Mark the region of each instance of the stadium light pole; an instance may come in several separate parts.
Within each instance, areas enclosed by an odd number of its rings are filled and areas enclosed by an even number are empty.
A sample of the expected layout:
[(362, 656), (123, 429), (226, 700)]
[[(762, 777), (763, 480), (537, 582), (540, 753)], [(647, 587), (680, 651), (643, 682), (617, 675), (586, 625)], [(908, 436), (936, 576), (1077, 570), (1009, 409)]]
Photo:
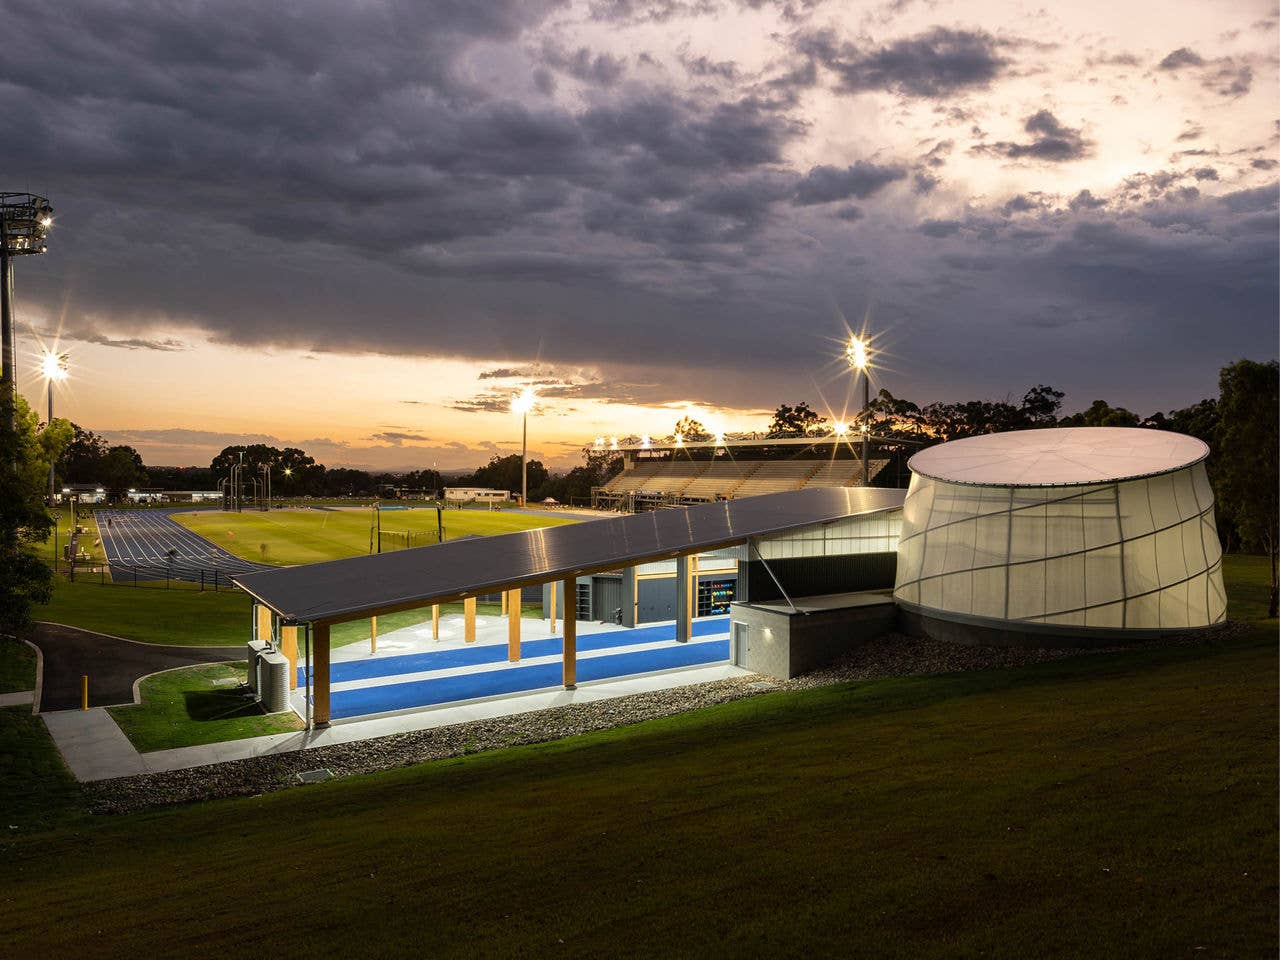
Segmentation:
[[(48, 417), (47, 424), (51, 426), (53, 418), (53, 391), (55, 382), (65, 380), (68, 376), (68, 356), (64, 353), (46, 352), (42, 359), (41, 368), (47, 383), (47, 389)], [(48, 504), (51, 509), (55, 506), (54, 462), (51, 460), (49, 468), (48, 487)]]
[[(53, 223), (53, 209), (46, 198), (28, 193), (0, 192), (0, 342), (2, 353), (0, 375), (7, 404), (7, 428), (11, 434), (16, 428), (17, 372), (16, 361), (16, 333), (13, 306), (13, 258), (17, 256), (41, 254), (47, 251), (46, 235)], [(16, 450), (12, 468), (17, 473)]]
[(535, 398), (534, 392), (531, 387), (525, 387), (523, 391), (511, 400), (511, 411), (520, 415), (522, 419), (522, 472), (521, 507), (527, 506), (527, 419), (529, 411), (533, 407)]
[(864, 337), (852, 336), (846, 348), (846, 358), (851, 368), (862, 374), (863, 384), (862, 434), (862, 473), (863, 485), (867, 487), (869, 479), (868, 475), (869, 463), (868, 459), (869, 425), (867, 419), (869, 415), (869, 382), (868, 339)]

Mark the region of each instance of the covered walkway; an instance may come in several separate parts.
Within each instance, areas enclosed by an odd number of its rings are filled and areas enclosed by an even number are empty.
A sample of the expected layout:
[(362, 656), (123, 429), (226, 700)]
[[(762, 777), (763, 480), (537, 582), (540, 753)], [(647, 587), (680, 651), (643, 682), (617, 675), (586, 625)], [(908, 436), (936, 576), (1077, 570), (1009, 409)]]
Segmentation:
[[(294, 666), (290, 683), (307, 691), (302, 700), (309, 725), (324, 726), (334, 719), (547, 688), (558, 684), (572, 691), (579, 682), (729, 660), (728, 621), (722, 617), (695, 622), (698, 554), (740, 546), (764, 562), (757, 542), (808, 528), (817, 534), (794, 547), (806, 556), (827, 548), (823, 526), (901, 509), (905, 491), (865, 487), (807, 489), (483, 538), (459, 540), (414, 549), (240, 575), (235, 581), (257, 601), (254, 619), (255, 639), (269, 640)], [(332, 664), (331, 626), (367, 619), (370, 625), (370, 654), (377, 654), (377, 617), (430, 606), (433, 639), (439, 639), (440, 603), (463, 603), (465, 644), (476, 644), (477, 596), (502, 593), (508, 643), (440, 653), (440, 658), (405, 662), (385, 674), (390, 657), (362, 667)], [(674, 623), (627, 631), (631, 638), (582, 636), (572, 614), (557, 631), (557, 596), (563, 613), (572, 611), (579, 576), (633, 568), (658, 560), (676, 561), (676, 617)], [(523, 641), (520, 589), (545, 584), (559, 584), (550, 593), (549, 638)]]

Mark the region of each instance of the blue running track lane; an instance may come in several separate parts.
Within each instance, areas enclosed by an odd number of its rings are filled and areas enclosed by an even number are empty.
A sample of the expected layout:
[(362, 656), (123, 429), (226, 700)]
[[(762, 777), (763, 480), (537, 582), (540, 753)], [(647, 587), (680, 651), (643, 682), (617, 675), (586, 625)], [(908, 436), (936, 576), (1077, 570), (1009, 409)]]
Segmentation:
[[(332, 663), (330, 672), (331, 684), (494, 663), (507, 662), (507, 644), (489, 644), (381, 658), (373, 657), (358, 660)], [(670, 624), (578, 635), (576, 648), (581, 652), (675, 640), (675, 624)], [(563, 650), (563, 636), (521, 642), (521, 660), (561, 655)], [(718, 635), (728, 631), (728, 617), (695, 619), (692, 632), (694, 637)], [(298, 684), (306, 683), (305, 667), (298, 669)]]
[[(562, 679), (562, 665), (549, 663), (372, 687), (331, 693), (331, 718), (339, 719), (560, 686)], [(578, 660), (577, 679), (584, 682), (725, 661), (729, 656), (729, 640), (725, 638)]]

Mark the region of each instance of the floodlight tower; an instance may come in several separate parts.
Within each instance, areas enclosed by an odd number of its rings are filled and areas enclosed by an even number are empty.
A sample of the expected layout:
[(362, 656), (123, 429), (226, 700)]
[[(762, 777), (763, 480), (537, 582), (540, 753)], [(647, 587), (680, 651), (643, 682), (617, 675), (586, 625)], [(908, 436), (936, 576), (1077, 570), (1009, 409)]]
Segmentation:
[(868, 350), (869, 338), (852, 336), (846, 348), (845, 355), (850, 367), (857, 373), (861, 373), (863, 380), (862, 441), (862, 477), (864, 486), (869, 485), (869, 468), (868, 451), (869, 429), (869, 373)]
[(527, 506), (527, 416), (535, 401), (534, 390), (530, 387), (525, 387), (523, 391), (512, 399), (510, 406), (512, 412), (521, 415), (522, 421), (522, 480), (521, 503), (522, 508)]
[[(16, 335), (13, 308), (13, 258), (22, 255), (42, 254), (47, 251), (46, 235), (53, 223), (53, 210), (47, 199), (30, 193), (0, 192), (0, 325), (2, 329), (2, 366), (0, 377), (8, 403), (7, 426), (12, 433), (16, 423), (17, 372), (16, 365)], [(16, 472), (16, 459), (13, 465)]]
[[(64, 380), (68, 377), (68, 356), (64, 353), (46, 352), (42, 360), (41, 369), (47, 382), (48, 392), (48, 418), (47, 423), (51, 426), (53, 418), (53, 404), (54, 382)], [(52, 508), (55, 504), (54, 463), (50, 462), (48, 483), (49, 481), (48, 504)]]

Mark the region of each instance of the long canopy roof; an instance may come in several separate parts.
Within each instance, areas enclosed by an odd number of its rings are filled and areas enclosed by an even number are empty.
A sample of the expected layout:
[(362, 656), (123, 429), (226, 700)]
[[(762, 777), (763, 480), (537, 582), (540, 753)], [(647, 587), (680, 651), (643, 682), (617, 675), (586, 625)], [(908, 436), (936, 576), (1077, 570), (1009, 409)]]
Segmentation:
[(509, 589), (744, 543), (748, 540), (793, 529), (902, 507), (905, 490), (878, 488), (813, 488), (550, 527), (496, 536), (464, 539), (418, 548), (239, 575), (233, 578), (244, 590), (288, 620), (299, 622), (340, 622), (505, 589)]

